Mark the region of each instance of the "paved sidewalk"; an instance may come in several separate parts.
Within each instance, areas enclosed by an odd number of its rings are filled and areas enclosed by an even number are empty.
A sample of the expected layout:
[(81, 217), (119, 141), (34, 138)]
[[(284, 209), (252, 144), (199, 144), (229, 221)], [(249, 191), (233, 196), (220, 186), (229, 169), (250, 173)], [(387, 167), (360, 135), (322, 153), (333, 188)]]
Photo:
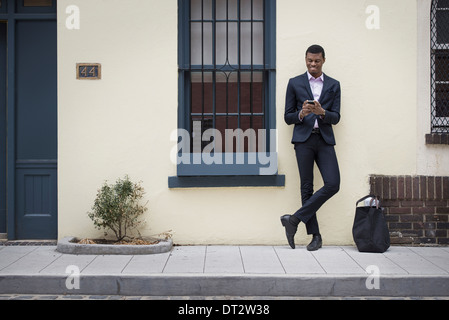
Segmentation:
[(56, 246), (0, 246), (0, 294), (109, 295), (136, 296), (272, 296), (317, 297), (385, 296), (394, 297), (449, 297), (449, 247), (392, 247), (384, 254), (360, 253), (352, 246), (328, 246), (314, 252), (308, 252), (303, 246), (293, 250), (286, 246), (175, 246), (170, 252), (151, 255), (80, 255), (62, 254), (56, 251)]

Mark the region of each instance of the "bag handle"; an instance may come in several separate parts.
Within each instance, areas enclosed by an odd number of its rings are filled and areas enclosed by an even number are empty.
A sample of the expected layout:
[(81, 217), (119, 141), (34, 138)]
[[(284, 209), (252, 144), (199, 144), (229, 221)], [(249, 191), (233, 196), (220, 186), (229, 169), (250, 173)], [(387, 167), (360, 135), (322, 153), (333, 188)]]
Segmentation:
[(380, 203), (378, 196), (372, 195), (367, 195), (360, 199), (356, 202), (356, 208), (359, 203), (360, 202), (365, 200), (366, 199), (371, 197), (373, 199), (370, 202), (370, 207), (372, 206), (372, 202), (375, 200), (377, 200), (376, 203), (376, 208), (379, 208), (379, 201)]

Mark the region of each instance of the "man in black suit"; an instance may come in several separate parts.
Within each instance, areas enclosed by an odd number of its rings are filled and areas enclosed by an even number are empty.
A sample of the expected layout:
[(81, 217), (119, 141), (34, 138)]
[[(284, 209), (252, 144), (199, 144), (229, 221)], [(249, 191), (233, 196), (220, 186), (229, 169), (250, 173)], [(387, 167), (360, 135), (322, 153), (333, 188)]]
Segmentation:
[[(302, 207), (292, 215), (285, 215), (281, 217), (281, 222), (285, 229), (288, 242), (291, 247), (295, 248), (294, 237), (300, 222), (305, 223), (307, 234), (313, 234), (312, 240), (306, 249), (310, 251), (318, 250), (323, 245), (316, 215), (317, 210), (329, 199), (339, 191), (340, 181), (340, 173), (334, 146), (336, 144), (332, 126), (337, 124), (340, 119), (340, 106), (341, 96), (340, 83), (322, 72), (322, 68), (325, 61), (325, 51), (320, 45), (313, 45), (306, 50), (306, 59), (307, 72), (290, 80), (287, 87), (284, 120), (289, 125), (294, 124), (292, 142), (294, 146), (300, 175)], [(313, 186), (313, 171), (314, 163), (316, 163), (323, 179), (324, 186), (314, 193)]]

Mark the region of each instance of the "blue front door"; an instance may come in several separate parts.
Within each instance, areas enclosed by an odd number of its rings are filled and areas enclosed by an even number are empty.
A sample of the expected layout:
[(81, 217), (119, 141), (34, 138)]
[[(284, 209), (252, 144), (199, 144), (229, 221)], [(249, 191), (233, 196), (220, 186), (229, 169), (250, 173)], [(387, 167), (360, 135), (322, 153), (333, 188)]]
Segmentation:
[[(0, 12), (0, 19), (6, 22), (6, 37), (2, 38), (0, 29), (0, 48), (6, 47), (7, 56), (6, 69), (1, 69), (7, 83), (6, 98), (6, 109), (7, 113), (6, 124), (6, 151), (0, 151), (5, 154), (7, 175), (6, 184), (6, 212), (7, 221), (6, 232), (9, 239), (57, 239), (57, 45), (56, 0), (7, 0), (6, 4), (4, 20)], [(1, 211), (0, 213), (0, 234), (1, 230)]]
[(7, 197), (6, 188), (6, 146), (7, 148), (6, 141), (7, 138), (6, 133), (6, 95), (6, 66), (7, 62), (6, 49), (6, 35), (7, 31), (5, 23), (0, 22), (0, 93), (0, 234), (7, 234), (6, 219), (7, 215), (6, 210), (7, 209), (6, 202)]
[(16, 234), (16, 238), (39, 239), (56, 239), (57, 223), (57, 122), (57, 96), (56, 21), (17, 21), (16, 26)]

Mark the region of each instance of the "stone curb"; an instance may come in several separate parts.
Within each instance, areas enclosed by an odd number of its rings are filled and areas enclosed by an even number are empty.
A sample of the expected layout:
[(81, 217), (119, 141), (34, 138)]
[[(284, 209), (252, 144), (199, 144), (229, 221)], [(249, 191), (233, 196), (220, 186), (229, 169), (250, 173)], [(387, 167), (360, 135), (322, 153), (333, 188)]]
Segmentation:
[(162, 240), (158, 243), (153, 245), (117, 245), (95, 244), (80, 244), (73, 242), (76, 238), (74, 237), (66, 237), (58, 241), (56, 251), (66, 254), (102, 255), (138, 255), (155, 254), (167, 252), (172, 249), (173, 243), (171, 239), (166, 240)]
[(158, 275), (84, 275), (80, 274), (79, 288), (67, 289), (67, 282), (71, 281), (70, 276), (56, 275), (0, 275), (0, 294), (53, 294), (76, 295), (86, 294), (101, 295), (136, 295), (163, 296), (167, 295), (180, 296), (204, 296), (219, 295), (242, 296), (286, 296), (305, 297), (309, 296), (324, 297), (381, 296), (399, 297), (428, 296), (447, 296), (449, 285), (449, 277), (421, 276), (390, 276), (383, 278), (379, 289), (368, 290), (365, 277), (354, 275), (291, 276), (267, 275), (227, 275), (221, 274), (199, 275), (186, 274)]

